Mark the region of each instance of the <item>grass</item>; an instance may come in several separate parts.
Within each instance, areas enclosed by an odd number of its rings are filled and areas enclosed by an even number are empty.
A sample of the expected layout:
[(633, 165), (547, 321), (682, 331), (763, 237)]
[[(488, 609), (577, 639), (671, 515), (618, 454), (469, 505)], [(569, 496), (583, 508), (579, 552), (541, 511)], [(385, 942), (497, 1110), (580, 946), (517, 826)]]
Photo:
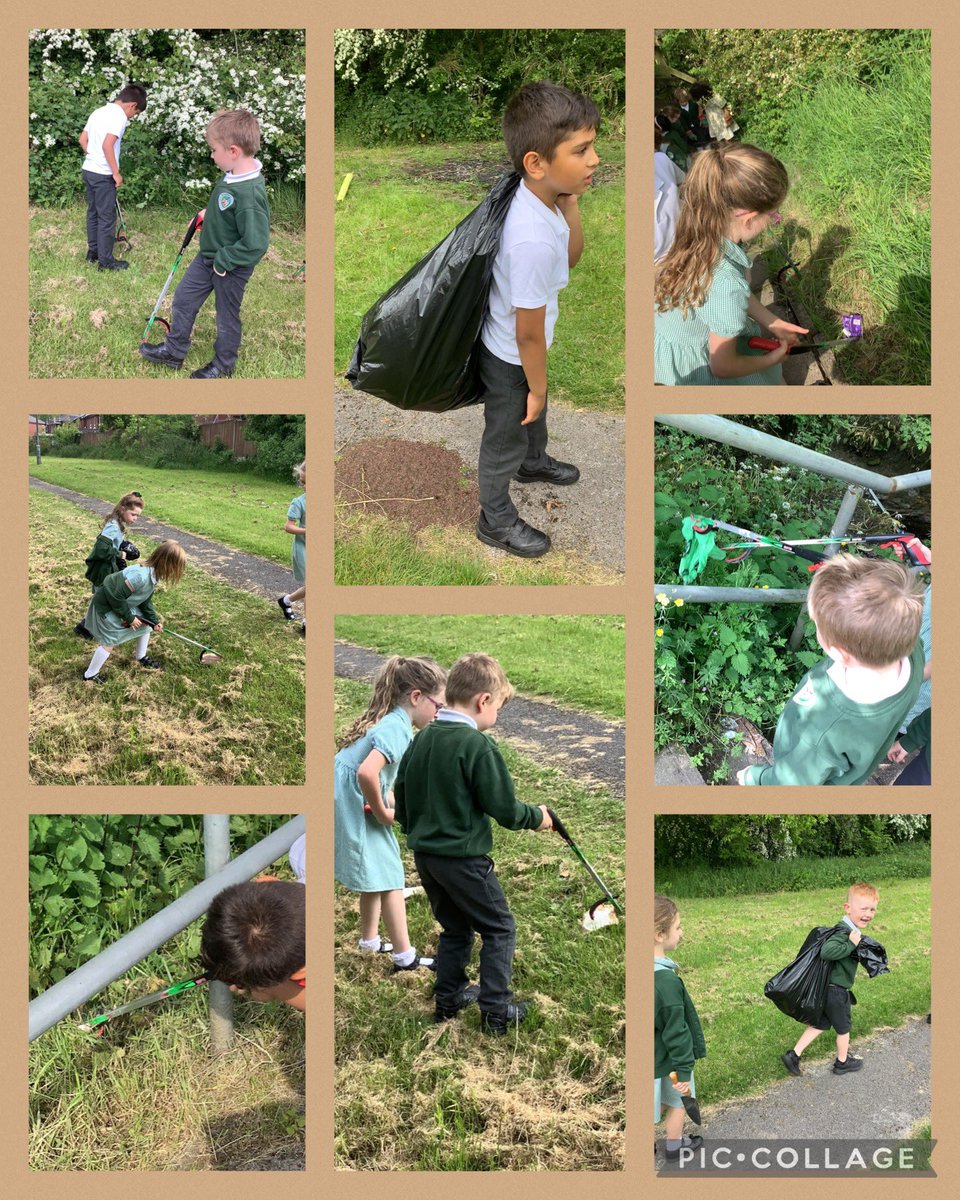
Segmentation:
[[(355, 174), (347, 196), (336, 208), (335, 370), (341, 377), (351, 357), (363, 315), (370, 305), (481, 201), (490, 185), (472, 180), (460, 182), (413, 175), (409, 169), (444, 172), (450, 163), (508, 164), (501, 143), (339, 149), (334, 160), (337, 182), (349, 171)], [(570, 273), (570, 283), (560, 296), (560, 314), (549, 358), (551, 400), (586, 409), (622, 412), (624, 403), (624, 143), (602, 140), (598, 150), (605, 164), (598, 171), (599, 184), (581, 201), (586, 245), (582, 262)]]
[[(432, 614), (427, 620), (422, 616), (383, 616), (339, 615), (335, 620), (335, 637), (385, 653), (431, 656), (448, 668), (460, 654), (481, 650), (497, 657), (514, 686), (523, 694), (548, 697), (563, 705), (572, 705), (621, 720), (625, 714), (625, 667), (624, 618), (618, 615), (562, 616), (461, 616)], [(551, 645), (552, 653), (544, 654), (544, 646)]]
[[(200, 666), (195, 649), (165, 636), (151, 640), (150, 653), (164, 662), (163, 671), (146, 671), (132, 664), (133, 643), (115, 649), (106, 685), (87, 684), (80, 678), (94, 647), (72, 631), (89, 602), (89, 588), (82, 576), (82, 555), (89, 544), (89, 515), (74, 505), (44, 493), (30, 493), (30, 776), (37, 784), (302, 784), (304, 777), (304, 642), (280, 621), (269, 602), (230, 587), (191, 567), (178, 587), (157, 589), (155, 607), (172, 629), (216, 648), (224, 660), (216, 666)], [(155, 543), (140, 536), (137, 543), (145, 559)]]
[[(30, 208), (29, 316), (30, 332), (29, 370), (31, 378), (178, 378), (210, 361), (215, 334), (214, 298), (208, 298), (197, 319), (184, 371), (176, 373), (149, 364), (137, 353), (143, 330), (177, 254), (190, 217), (181, 211), (124, 209), (131, 249), (116, 252), (131, 264), (124, 272), (100, 272), (86, 261), (85, 206), (75, 205), (63, 209)], [(305, 289), (302, 278), (290, 279), (305, 257), (305, 233), (275, 227), (271, 232), (271, 246), (247, 285), (242, 309), (243, 337), (236, 378), (301, 378), (305, 368)], [(172, 294), (199, 248), (195, 238), (187, 249), (160, 314), (170, 320)], [(160, 342), (160, 330), (153, 330), (149, 340)]]
[[(684, 938), (674, 956), (703, 1023), (708, 1054), (697, 1066), (697, 1094), (709, 1105), (762, 1093), (768, 1085), (784, 1077), (780, 1056), (795, 1040), (802, 1028), (763, 997), (764, 983), (793, 958), (812, 926), (831, 924), (840, 919), (844, 889), (833, 886), (785, 893), (693, 898), (680, 903)], [(870, 979), (860, 970), (854, 989), (858, 1002), (853, 1012), (852, 1050), (869, 1032), (901, 1026), (909, 1016), (924, 1017), (930, 1008), (930, 878), (883, 880), (871, 873), (870, 879), (881, 887), (881, 902), (869, 933), (886, 947), (891, 973)], [(816, 1039), (806, 1052), (806, 1058), (823, 1059), (835, 1054), (835, 1037), (830, 1032)]]
[[(289, 502), (298, 492), (297, 485), (263, 479), (246, 472), (153, 468), (111, 459), (61, 458), (45, 456), (39, 468), (31, 457), (29, 470), (31, 476), (104, 501), (106, 515), (119, 498), (134, 488), (142, 493), (146, 504), (143, 516), (216, 540), (231, 547), (287, 566), (291, 560), (291, 537), (283, 532)], [(98, 531), (96, 516), (87, 513), (88, 539), (91, 547)], [(133, 527), (131, 540), (139, 546), (137, 530)], [(89, 551), (84, 548), (80, 561)]]
[[(480, 1034), (476, 1009), (445, 1025), (433, 1024), (429, 981), (415, 973), (393, 977), (384, 963), (361, 957), (357, 949), (357, 897), (338, 887), (336, 895), (336, 1162), (343, 1170), (619, 1170), (623, 1167), (625, 1115), (625, 1067), (624, 924), (585, 934), (578, 926), (579, 917), (596, 898), (594, 886), (558, 837), (494, 829), (493, 855), (519, 929), (513, 981), (516, 995), (536, 1001), (537, 1012), (518, 1034), (497, 1040)], [(569, 819), (584, 853), (615, 892), (622, 894), (625, 849), (623, 807), (603, 792), (586, 792), (552, 769), (544, 769), (501, 744), (521, 800), (538, 804), (546, 793)], [(437, 928), (423, 896), (408, 902), (410, 934), (418, 947), (435, 947)], [(353, 719), (368, 699), (368, 687), (337, 681), (337, 727)], [(410, 856), (405, 853), (408, 880), (415, 878)]]

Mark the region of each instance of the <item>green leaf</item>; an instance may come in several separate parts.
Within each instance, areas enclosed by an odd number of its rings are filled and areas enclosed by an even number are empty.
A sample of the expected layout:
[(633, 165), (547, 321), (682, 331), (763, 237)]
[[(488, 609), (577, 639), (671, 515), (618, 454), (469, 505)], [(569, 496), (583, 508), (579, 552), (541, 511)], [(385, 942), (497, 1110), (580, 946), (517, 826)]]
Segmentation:
[(750, 674), (751, 670), (751, 665), (749, 657), (742, 653), (737, 653), (730, 659), (730, 665), (742, 676), (746, 676)]
[(89, 845), (85, 859), (83, 864), (85, 869), (98, 874), (104, 869), (105, 863), (104, 856), (100, 849), (93, 845)]
[(67, 879), (73, 884), (73, 888), (77, 896), (85, 907), (92, 908), (99, 906), (101, 895), (101, 891), (98, 879), (94, 874), (88, 871), (72, 871), (67, 874)]
[(89, 814), (81, 817), (80, 822), (80, 830), (88, 841), (92, 841), (98, 843), (102, 841), (104, 832), (103, 824), (98, 817)]
[(130, 845), (117, 842), (113, 842), (107, 846), (106, 855), (106, 861), (115, 866), (127, 866), (131, 861), (133, 851)]
[(77, 957), (86, 960), (96, 955), (101, 949), (103, 934), (100, 929), (92, 929), (82, 939), (74, 944), (74, 952)]
[(68, 908), (68, 900), (61, 894), (53, 894), (46, 897), (43, 902), (43, 907), (46, 913), (52, 917), (58, 917)]
[(81, 835), (77, 835), (71, 843), (64, 843), (58, 848), (57, 859), (60, 866), (66, 871), (70, 871), (80, 866), (86, 856), (87, 848), (87, 843)]
[(728, 646), (734, 643), (737, 637), (735, 631), (728, 626), (720, 626), (718, 631), (720, 643)]
[(819, 654), (809, 651), (799, 651), (796, 656), (801, 663), (808, 668), (812, 668), (818, 664), (823, 656)]
[(146, 831), (141, 829), (136, 838), (136, 843), (143, 857), (154, 862), (159, 862), (161, 858), (161, 848), (159, 839)]

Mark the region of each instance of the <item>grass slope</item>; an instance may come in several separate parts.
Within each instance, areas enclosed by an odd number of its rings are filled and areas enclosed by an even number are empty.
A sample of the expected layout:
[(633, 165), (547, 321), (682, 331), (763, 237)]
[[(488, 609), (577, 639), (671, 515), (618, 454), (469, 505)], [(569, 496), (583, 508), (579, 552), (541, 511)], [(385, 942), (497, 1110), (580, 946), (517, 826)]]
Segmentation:
[[(125, 251), (118, 242), (116, 253), (130, 263), (123, 272), (100, 272), (86, 261), (85, 206), (76, 205), (63, 209), (32, 208), (30, 214), (29, 312), (30, 332), (29, 371), (32, 378), (178, 378), (211, 360), (216, 328), (214, 298), (209, 297), (197, 318), (184, 372), (176, 373), (149, 364), (137, 353), (144, 327), (178, 252), (191, 215), (176, 211), (124, 209), (132, 249)], [(247, 285), (242, 309), (243, 339), (235, 376), (249, 378), (300, 378), (305, 368), (305, 290), (302, 276), (292, 281), (291, 276), (305, 258), (305, 233), (273, 228), (270, 248)], [(159, 315), (169, 320), (173, 292), (199, 248), (196, 237), (187, 249)], [(154, 343), (162, 340), (159, 329), (149, 337)]]
[[(224, 657), (218, 666), (200, 666), (194, 648), (164, 636), (150, 640), (150, 654), (164, 661), (163, 671), (145, 671), (132, 662), (133, 642), (117, 648), (111, 657), (109, 682), (99, 687), (80, 678), (94, 648), (72, 631), (90, 599), (81, 564), (89, 543), (89, 515), (72, 504), (39, 492), (30, 496), (30, 769), (32, 781), (42, 784), (301, 784), (304, 777), (304, 646), (294, 629), (286, 628), (266, 601), (233, 589), (190, 567), (179, 587), (157, 589), (154, 606), (173, 630), (215, 647)], [(155, 543), (140, 537), (137, 542), (145, 559)]]
[[(476, 145), (341, 148), (334, 159), (338, 182), (349, 171), (355, 175), (346, 198), (336, 208), (335, 371), (341, 376), (349, 363), (363, 315), (372, 303), (438, 242), (483, 199), (490, 186), (472, 181), (467, 168), (467, 182), (432, 179), (412, 172), (448, 168), (464, 160), (507, 165), (501, 143)], [(604, 182), (604, 166), (597, 172), (601, 182), (581, 200), (585, 240), (585, 253), (560, 298), (560, 312), (549, 360), (551, 400), (601, 411), (624, 411), (624, 220), (623, 143), (602, 141), (597, 151), (608, 166), (610, 182)]]
[[(117, 460), (61, 458), (46, 456), (39, 467), (32, 458), (28, 469), (31, 476), (104, 501), (104, 517), (121, 496), (134, 489), (142, 493), (146, 505), (144, 516), (220, 542), (237, 549), (286, 565), (291, 561), (291, 537), (283, 532), (288, 505), (301, 489), (291, 480), (290, 484), (263, 479), (245, 472), (153, 468)], [(98, 533), (96, 516), (87, 514), (90, 546)], [(135, 527), (130, 540), (140, 545)], [(81, 559), (90, 551), (84, 548)]]
[[(390, 976), (388, 964), (359, 956), (356, 896), (336, 888), (336, 1158), (341, 1170), (620, 1170), (623, 1166), (625, 1115), (625, 925), (586, 934), (578, 926), (580, 915), (597, 897), (595, 887), (557, 836), (495, 829), (493, 855), (519, 930), (513, 980), (516, 995), (536, 1001), (537, 1013), (517, 1034), (496, 1040), (480, 1033), (476, 1008), (441, 1026), (432, 1022), (431, 980), (418, 973)], [(501, 745), (522, 801), (541, 804), (546, 796), (567, 820), (584, 853), (615, 892), (622, 894), (625, 850), (623, 806), (604, 793), (587, 793), (553, 770), (545, 770)], [(437, 929), (425, 897), (415, 897), (407, 903), (411, 936), (418, 947), (435, 948)], [(336, 683), (338, 728), (354, 718), (369, 697), (366, 685)], [(411, 855), (404, 853), (408, 880), (416, 881)]]

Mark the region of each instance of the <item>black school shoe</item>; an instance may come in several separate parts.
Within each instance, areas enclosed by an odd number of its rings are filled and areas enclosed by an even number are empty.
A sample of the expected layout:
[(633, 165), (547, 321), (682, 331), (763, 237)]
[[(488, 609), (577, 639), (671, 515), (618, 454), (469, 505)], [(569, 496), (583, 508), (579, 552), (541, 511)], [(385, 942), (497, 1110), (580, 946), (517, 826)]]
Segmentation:
[(843, 1063), (836, 1059), (833, 1066), (833, 1073), (838, 1075), (848, 1073), (852, 1073), (861, 1069), (863, 1065), (863, 1060), (854, 1057), (848, 1054), (847, 1058)]
[(801, 1062), (800, 1057), (792, 1049), (780, 1056), (781, 1060), (785, 1067), (792, 1075), (797, 1076), (802, 1075)]
[(692, 1135), (684, 1139), (685, 1144), (675, 1150), (671, 1150), (664, 1148), (664, 1156), (667, 1162), (678, 1161), (682, 1150), (698, 1150), (703, 1144), (703, 1137), (699, 1135)]
[(574, 465), (549, 458), (547, 465), (535, 471), (528, 472), (521, 466), (513, 478), (520, 483), (545, 482), (560, 486), (572, 485), (580, 479), (580, 470)]
[(421, 968), (429, 971), (436, 972), (436, 962), (434, 958), (416, 955), (413, 961), (405, 966), (394, 962), (392, 966), (391, 974), (395, 974), (403, 972), (413, 971)]
[(190, 379), (209, 379), (228, 378), (234, 373), (231, 371), (226, 371), (216, 366), (213, 361), (196, 370), (190, 374)]
[(84, 621), (80, 621), (74, 628), (75, 633), (87, 640), (93, 640), (93, 635), (86, 627)]
[(129, 265), (127, 261), (120, 259), (113, 259), (106, 263), (99, 262), (98, 267), (98, 271), (115, 271), (128, 269)]
[(107, 682), (107, 675), (102, 671), (94, 676), (88, 677), (84, 672), (82, 676), (85, 683), (90, 683), (103, 684)]
[(464, 1009), (478, 1001), (480, 989), (478, 984), (471, 984), (466, 986), (449, 1001), (443, 1004), (437, 1003), (435, 1007), (435, 1021), (439, 1023), (457, 1018)]
[(486, 1033), (496, 1036), (504, 1036), (510, 1028), (515, 1027), (524, 1022), (531, 1010), (528, 1001), (520, 1001), (506, 1005), (506, 1009), (497, 1013), (481, 1012), (481, 1029)]
[(489, 526), (481, 512), (476, 529), (478, 539), (488, 545), (504, 550), (513, 555), (526, 558), (536, 558), (545, 554), (551, 549), (551, 540), (549, 536), (531, 526), (518, 516), (512, 525), (500, 527)]
[(141, 667), (152, 669), (162, 669), (162, 663), (145, 655), (145, 656), (136, 660)]
[(86, 262), (92, 264), (99, 264), (98, 252), (94, 251), (88, 250), (86, 254)]
[(161, 365), (177, 370), (181, 369), (183, 365), (183, 358), (177, 358), (168, 351), (165, 342), (157, 344), (142, 342), (139, 348), (140, 355), (156, 365)]

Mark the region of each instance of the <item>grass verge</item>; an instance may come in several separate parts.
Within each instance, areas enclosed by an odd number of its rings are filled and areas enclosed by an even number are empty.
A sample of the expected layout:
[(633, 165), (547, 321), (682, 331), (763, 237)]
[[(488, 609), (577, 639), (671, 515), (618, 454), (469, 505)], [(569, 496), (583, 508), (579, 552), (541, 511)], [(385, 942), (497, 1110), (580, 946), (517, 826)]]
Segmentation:
[[(347, 196), (336, 208), (335, 370), (342, 375), (350, 361), (362, 317), (371, 304), (439, 241), (483, 199), (491, 183), (477, 181), (477, 172), (488, 178), (509, 166), (502, 143), (485, 143), (474, 145), (340, 148), (334, 160), (337, 182), (349, 171), (355, 174)], [(599, 182), (581, 201), (586, 249), (560, 298), (560, 313), (549, 361), (551, 401), (604, 411), (624, 411), (624, 143), (601, 141), (598, 152), (606, 164), (597, 170)]]
[[(430, 980), (413, 973), (391, 977), (388, 964), (361, 957), (356, 948), (358, 921), (356, 896), (336, 888), (336, 1161), (341, 1170), (618, 1170), (623, 1168), (625, 1112), (624, 924), (584, 934), (578, 918), (596, 898), (595, 887), (557, 836), (494, 829), (493, 853), (519, 931), (513, 981), (516, 995), (536, 1001), (536, 1014), (515, 1036), (493, 1039), (480, 1033), (476, 1008), (443, 1025), (433, 1024)], [(622, 894), (625, 849), (623, 807), (604, 792), (586, 792), (552, 769), (545, 769), (501, 745), (521, 800), (537, 804), (548, 793), (559, 812), (566, 814), (584, 853), (615, 892)], [(435, 947), (438, 930), (424, 896), (408, 901), (410, 935), (419, 947)], [(337, 681), (338, 727), (354, 718), (368, 697), (368, 687)], [(408, 880), (416, 882), (411, 856), (404, 852)]]
[[(214, 299), (210, 297), (199, 312), (183, 373), (149, 365), (137, 352), (143, 330), (173, 263), (191, 216), (175, 210), (124, 210), (131, 249), (115, 249), (130, 265), (124, 272), (101, 272), (86, 260), (85, 206), (75, 205), (62, 209), (30, 208), (29, 314), (30, 334), (29, 371), (32, 378), (179, 378), (210, 361), (216, 332)], [(236, 378), (300, 378), (305, 370), (305, 288), (302, 276), (290, 278), (305, 259), (305, 233), (276, 228), (271, 230), (271, 245), (246, 287), (242, 311), (244, 329)], [(188, 248), (159, 315), (170, 319), (173, 292), (199, 248), (196, 238)], [(153, 330), (149, 341), (160, 342), (160, 330)]]
[[(429, 616), (339, 615), (335, 621), (335, 637), (387, 654), (428, 655), (447, 667), (465, 652), (484, 651), (497, 657), (514, 686), (525, 695), (546, 697), (615, 718), (625, 716), (625, 619), (619, 615), (562, 616), (434, 615)], [(550, 644), (554, 651), (544, 656), (543, 647)]]
[[(156, 468), (110, 459), (77, 459), (46, 456), (39, 467), (32, 459), (29, 468), (30, 476), (105, 501), (104, 517), (119, 498), (134, 488), (142, 493), (146, 506), (143, 516), (213, 539), (237, 549), (286, 565), (291, 561), (291, 537), (283, 532), (289, 501), (298, 494), (297, 485), (268, 480), (243, 472)], [(90, 547), (99, 532), (96, 518), (88, 513)], [(139, 545), (135, 527), (131, 540)], [(87, 547), (79, 557), (81, 561), (89, 551)]]
[[(163, 660), (163, 671), (146, 671), (132, 663), (132, 643), (116, 648), (108, 668), (112, 674), (104, 686), (86, 683), (80, 678), (94, 648), (72, 631), (89, 602), (89, 588), (82, 576), (76, 547), (88, 545), (88, 515), (71, 503), (43, 493), (30, 494), (30, 774), (38, 784), (301, 784), (304, 777), (304, 645), (297, 633), (280, 622), (268, 602), (218, 582), (191, 567), (178, 588), (158, 588), (154, 606), (173, 630), (214, 647), (224, 658), (218, 666), (201, 666), (195, 649), (165, 636), (151, 639), (150, 654)], [(155, 543), (137, 538), (144, 559)]]

